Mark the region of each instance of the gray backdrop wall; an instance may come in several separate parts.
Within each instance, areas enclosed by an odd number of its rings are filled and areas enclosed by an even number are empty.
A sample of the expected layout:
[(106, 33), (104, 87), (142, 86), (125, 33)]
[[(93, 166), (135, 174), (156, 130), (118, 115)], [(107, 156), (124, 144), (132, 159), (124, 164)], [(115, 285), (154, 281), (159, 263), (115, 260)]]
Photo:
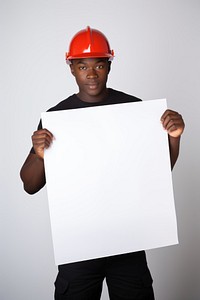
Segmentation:
[[(53, 254), (47, 196), (45, 188), (34, 196), (27, 195), (23, 190), (19, 175), (20, 168), (31, 146), (30, 136), (35, 129), (42, 112), (78, 90), (64, 60), (64, 55), (67, 50), (69, 41), (75, 32), (89, 25), (102, 31), (106, 34), (116, 54), (108, 86), (133, 94), (147, 100), (167, 97), (169, 107), (180, 112), (184, 116), (186, 128), (182, 141), (180, 158), (173, 172), (174, 189), (179, 235), (179, 245), (147, 251), (149, 265), (153, 275), (156, 298), (160, 300), (198, 300), (200, 293), (200, 265), (199, 261), (200, 245), (199, 231), (200, 227), (199, 206), (200, 190), (199, 191), (200, 166), (199, 118), (200, 112), (200, 0), (172, 0), (164, 1), (104, 0), (100, 1), (90, 0), (58, 0), (17, 0), (0, 0), (0, 59), (1, 141), (0, 154), (1, 164), (1, 215), (0, 219), (1, 243), (0, 300), (18, 300), (53, 299), (53, 283), (56, 275)], [(104, 286), (102, 299), (108, 299), (106, 287)]]

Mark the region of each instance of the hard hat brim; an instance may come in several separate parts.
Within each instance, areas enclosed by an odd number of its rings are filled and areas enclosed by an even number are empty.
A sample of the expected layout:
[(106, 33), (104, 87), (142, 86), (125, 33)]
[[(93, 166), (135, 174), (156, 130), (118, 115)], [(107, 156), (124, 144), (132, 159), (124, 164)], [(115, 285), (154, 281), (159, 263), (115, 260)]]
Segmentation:
[(89, 58), (107, 58), (111, 60), (115, 57), (114, 56), (113, 54), (115, 53), (110, 54), (106, 53), (82, 53), (79, 55), (68, 55), (68, 53), (66, 53), (66, 60), (70, 60), (69, 61), (74, 59)]

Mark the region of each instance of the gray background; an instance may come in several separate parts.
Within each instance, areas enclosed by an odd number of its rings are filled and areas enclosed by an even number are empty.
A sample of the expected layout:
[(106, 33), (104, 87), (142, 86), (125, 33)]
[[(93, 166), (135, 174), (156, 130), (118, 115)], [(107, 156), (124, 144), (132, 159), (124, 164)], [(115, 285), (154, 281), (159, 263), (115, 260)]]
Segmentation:
[[(74, 33), (88, 25), (101, 30), (106, 34), (116, 55), (110, 76), (108, 86), (133, 94), (146, 100), (167, 97), (169, 107), (180, 112), (184, 116), (186, 128), (182, 141), (180, 158), (173, 172), (174, 191), (179, 233), (179, 245), (147, 251), (149, 264), (154, 280), (155, 297), (160, 300), (198, 300), (200, 293), (200, 265), (199, 261), (200, 245), (199, 230), (200, 226), (199, 211), (200, 146), (199, 139), (200, 128), (199, 123), (200, 108), (199, 104), (200, 92), (200, 0), (177, 1), (119, 0), (102, 1), (86, 0), (67, 1), (37, 0), (33, 1), (17, 0), (0, 0), (0, 54), (1, 144), (1, 205), (0, 228), (1, 238), (0, 255), (1, 261), (0, 300), (33, 300), (37, 299), (48, 300), (53, 299), (53, 283), (57, 272), (54, 262), (46, 188), (31, 197), (23, 191), (19, 175), (20, 168), (31, 146), (30, 136), (35, 129), (40, 117), (40, 113), (78, 90), (64, 60), (64, 54)], [(108, 299), (105, 285), (101, 299)]]

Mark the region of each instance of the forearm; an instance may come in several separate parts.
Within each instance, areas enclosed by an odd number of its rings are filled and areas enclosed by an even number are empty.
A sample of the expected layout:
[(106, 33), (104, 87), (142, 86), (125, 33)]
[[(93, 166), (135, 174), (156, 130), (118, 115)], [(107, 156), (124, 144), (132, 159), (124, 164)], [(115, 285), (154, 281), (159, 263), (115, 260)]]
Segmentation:
[(177, 137), (168, 136), (169, 140), (169, 146), (170, 154), (171, 164), (171, 168), (172, 170), (176, 162), (179, 155), (180, 143), (180, 137), (181, 136)]
[(29, 154), (24, 164), (21, 169), (20, 174), (22, 180), (24, 185), (24, 189), (27, 193), (32, 194), (36, 193), (37, 192), (44, 186), (46, 182), (45, 178), (44, 161), (41, 157), (40, 159), (36, 154)]

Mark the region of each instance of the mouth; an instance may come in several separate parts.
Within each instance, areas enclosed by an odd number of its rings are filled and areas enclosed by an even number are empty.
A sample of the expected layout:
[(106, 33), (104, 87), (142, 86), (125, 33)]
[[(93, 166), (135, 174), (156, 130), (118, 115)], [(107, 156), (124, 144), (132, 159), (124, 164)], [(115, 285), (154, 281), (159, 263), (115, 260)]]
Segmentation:
[(87, 83), (87, 87), (92, 90), (94, 90), (98, 88), (99, 84), (96, 82), (90, 82), (92, 83)]

